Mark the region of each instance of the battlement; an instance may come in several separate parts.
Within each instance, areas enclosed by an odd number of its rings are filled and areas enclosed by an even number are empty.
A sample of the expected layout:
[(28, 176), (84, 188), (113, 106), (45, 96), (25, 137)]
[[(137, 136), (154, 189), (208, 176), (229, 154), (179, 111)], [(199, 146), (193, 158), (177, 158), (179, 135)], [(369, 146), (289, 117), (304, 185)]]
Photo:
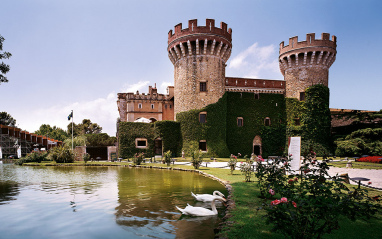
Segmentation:
[(313, 47), (325, 47), (332, 48), (336, 51), (336, 45), (337, 37), (333, 35), (331, 41), (330, 38), (330, 34), (328, 33), (322, 33), (321, 35), (321, 39), (315, 39), (315, 33), (310, 33), (306, 35), (306, 41), (304, 41), (298, 42), (298, 38), (297, 36), (289, 38), (289, 45), (284, 46), (284, 41), (280, 43), (280, 51), (279, 49), (280, 55), (290, 51), (295, 50), (302, 48)]
[(170, 47), (171, 43), (176, 40), (185, 36), (192, 35), (218, 35), (223, 38), (227, 40), (225, 41), (231, 42), (232, 40), (232, 30), (230, 27), (227, 31), (227, 24), (223, 22), (220, 23), (220, 28), (215, 27), (215, 20), (213, 19), (206, 19), (206, 26), (198, 26), (197, 23), (197, 19), (193, 19), (188, 21), (188, 28), (182, 29), (182, 23), (177, 24), (175, 27), (175, 31), (171, 30), (168, 33), (168, 43)]

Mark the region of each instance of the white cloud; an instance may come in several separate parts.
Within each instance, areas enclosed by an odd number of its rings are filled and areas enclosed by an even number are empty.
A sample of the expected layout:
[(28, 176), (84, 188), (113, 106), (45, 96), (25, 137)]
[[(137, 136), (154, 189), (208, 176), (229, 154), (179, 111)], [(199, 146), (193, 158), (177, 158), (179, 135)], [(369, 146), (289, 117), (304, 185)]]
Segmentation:
[(158, 89), (158, 93), (163, 94), (167, 94), (167, 88), (168, 86), (172, 86), (174, 85), (173, 82), (162, 82), (159, 88)]
[(123, 90), (122, 92), (131, 93), (129, 92), (136, 93), (136, 91), (140, 91), (141, 92), (146, 90), (147, 92), (148, 88), (147, 86), (148, 86), (150, 82), (148, 81), (140, 81), (134, 84), (128, 84), (124, 85)]
[(277, 79), (281, 78), (279, 70), (278, 61), (278, 54), (274, 45), (272, 45), (261, 47), (256, 43), (255, 43), (249, 47), (235, 56), (230, 61), (227, 71), (227, 76), (240, 77), (254, 78), (273, 79), (271, 78)]

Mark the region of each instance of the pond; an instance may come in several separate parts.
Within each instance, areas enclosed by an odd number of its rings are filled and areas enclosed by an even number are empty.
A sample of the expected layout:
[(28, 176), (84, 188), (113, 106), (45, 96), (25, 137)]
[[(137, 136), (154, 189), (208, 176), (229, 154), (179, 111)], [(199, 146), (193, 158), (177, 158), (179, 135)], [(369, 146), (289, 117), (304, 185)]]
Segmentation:
[(24, 238), (114, 238), (140, 238), (144, 237), (155, 238), (214, 238), (214, 230), (219, 224), (224, 213), (224, 206), (218, 204), (218, 215), (210, 217), (194, 217), (182, 215), (175, 207), (185, 208), (187, 204), (207, 207), (210, 205), (197, 202), (191, 195), (191, 191), (195, 193), (207, 193), (211, 194), (214, 190), (218, 190), (227, 195), (226, 189), (219, 183), (196, 173), (167, 170), (118, 167), (41, 167), (19, 166), (8, 164), (0, 164), (0, 238)]

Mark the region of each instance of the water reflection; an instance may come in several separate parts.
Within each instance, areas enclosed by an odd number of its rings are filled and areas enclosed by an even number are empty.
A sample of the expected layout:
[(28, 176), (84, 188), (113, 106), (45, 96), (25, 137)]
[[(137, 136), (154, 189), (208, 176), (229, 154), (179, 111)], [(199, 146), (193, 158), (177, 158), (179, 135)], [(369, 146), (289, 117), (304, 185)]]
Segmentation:
[(218, 183), (202, 176), (192, 173), (164, 170), (111, 167), (21, 167), (12, 165), (0, 166), (0, 215), (0, 226), (0, 234), (2, 238), (32, 238), (66, 238), (71, 237), (80, 238), (138, 238), (142, 237), (165, 238), (214, 238), (213, 230), (220, 221), (224, 207), (218, 208), (219, 216), (211, 217), (198, 217), (183, 216), (176, 210), (175, 205), (183, 208), (187, 205), (210, 207), (208, 203), (196, 202), (191, 195), (191, 190), (195, 193), (211, 193), (216, 189), (226, 194), (224, 187)]

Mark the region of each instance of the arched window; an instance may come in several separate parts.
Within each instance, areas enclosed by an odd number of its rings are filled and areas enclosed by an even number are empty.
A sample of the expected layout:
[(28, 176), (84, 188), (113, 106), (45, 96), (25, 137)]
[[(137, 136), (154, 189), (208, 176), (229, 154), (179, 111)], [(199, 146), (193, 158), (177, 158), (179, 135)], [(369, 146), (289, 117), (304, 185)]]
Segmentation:
[(207, 112), (200, 112), (199, 115), (199, 122), (202, 123), (206, 123), (207, 119), (206, 121)]
[(138, 109), (142, 109), (142, 104), (140, 102), (138, 105)]
[(242, 127), (243, 125), (243, 117), (237, 117), (237, 125), (238, 127)]
[(270, 126), (271, 125), (271, 121), (269, 117), (266, 117), (264, 120), (264, 125), (266, 126)]

